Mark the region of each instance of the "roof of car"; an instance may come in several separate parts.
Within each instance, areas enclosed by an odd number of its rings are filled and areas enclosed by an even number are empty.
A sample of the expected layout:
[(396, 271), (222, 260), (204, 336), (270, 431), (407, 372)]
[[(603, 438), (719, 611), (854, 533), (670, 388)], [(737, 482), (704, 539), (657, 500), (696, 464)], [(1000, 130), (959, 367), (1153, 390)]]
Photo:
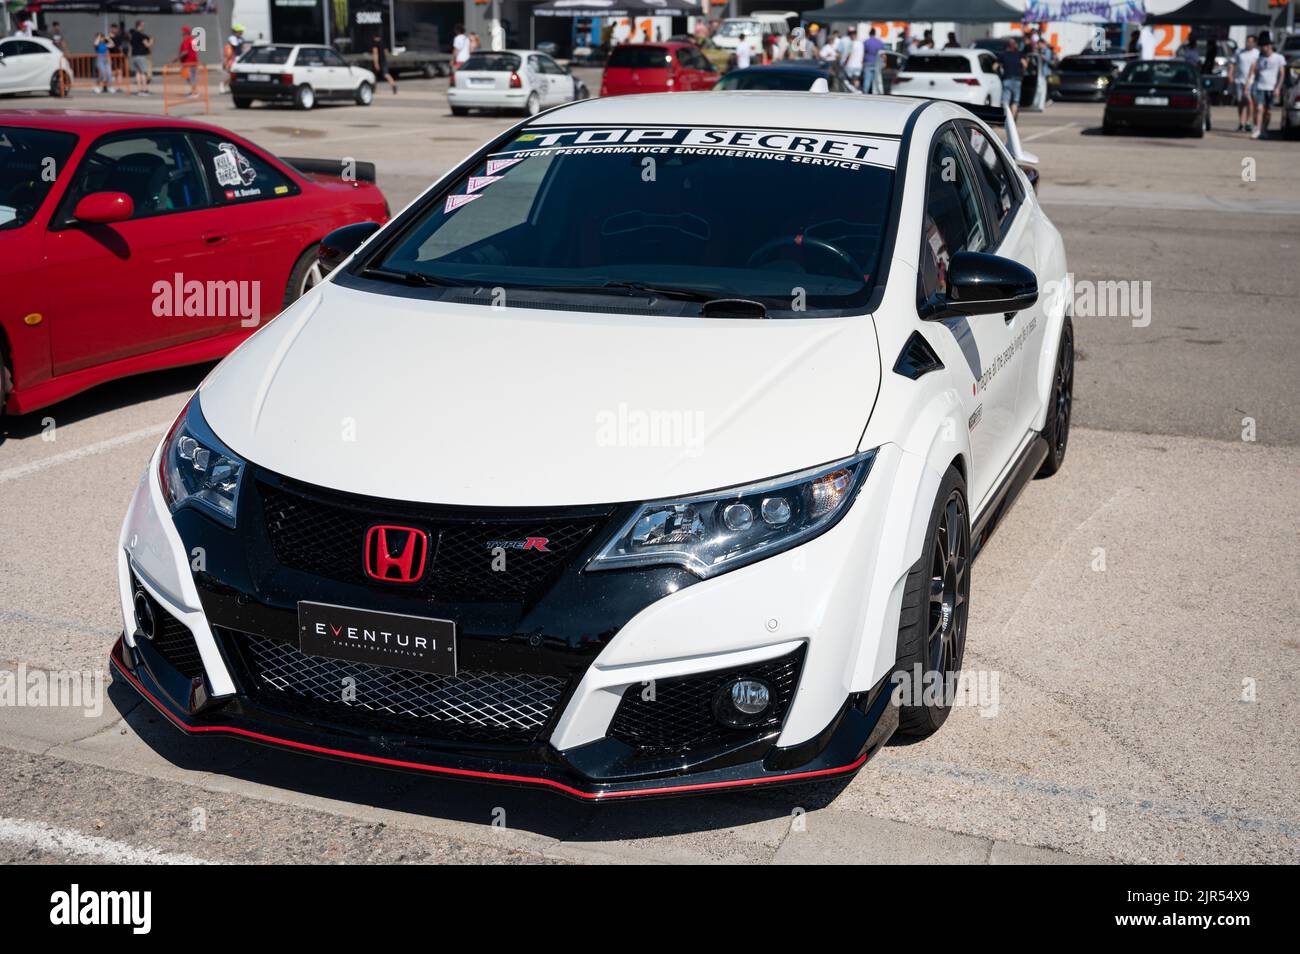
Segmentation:
[(0, 109), (0, 125), (31, 127), (89, 135), (96, 135), (118, 129), (149, 127), (174, 127), (212, 129), (217, 128), (188, 118), (99, 110), (57, 109)]
[(833, 70), (832, 64), (821, 60), (783, 60), (765, 64), (758, 64), (730, 72), (768, 72), (776, 70), (783, 71), (795, 71), (825, 73)]
[(766, 127), (779, 126), (885, 135), (901, 135), (911, 114), (927, 101), (910, 97), (794, 92), (707, 91), (672, 94), (645, 94), (589, 99), (546, 111), (535, 118), (531, 125), (613, 124), (618, 126), (648, 124), (672, 126), (704, 124), (733, 127)]

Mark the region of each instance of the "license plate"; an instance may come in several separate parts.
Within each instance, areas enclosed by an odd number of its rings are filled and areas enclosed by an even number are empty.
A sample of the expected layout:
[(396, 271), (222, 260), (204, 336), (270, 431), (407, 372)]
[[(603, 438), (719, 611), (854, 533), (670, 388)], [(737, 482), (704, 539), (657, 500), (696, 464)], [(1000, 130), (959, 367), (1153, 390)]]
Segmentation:
[(298, 618), (300, 633), (300, 649), (305, 654), (393, 668), (455, 676), (457, 669), (455, 623), (450, 621), (303, 601), (298, 603)]
[(482, 87), (494, 85), (494, 80), (490, 78), (470, 78), (470, 86), (480, 86)]
[(248, 79), (251, 82), (265, 83), (270, 81), (270, 74), (249, 74)]
[(1166, 106), (1170, 103), (1168, 97), (1148, 96), (1135, 97), (1135, 104), (1139, 106)]

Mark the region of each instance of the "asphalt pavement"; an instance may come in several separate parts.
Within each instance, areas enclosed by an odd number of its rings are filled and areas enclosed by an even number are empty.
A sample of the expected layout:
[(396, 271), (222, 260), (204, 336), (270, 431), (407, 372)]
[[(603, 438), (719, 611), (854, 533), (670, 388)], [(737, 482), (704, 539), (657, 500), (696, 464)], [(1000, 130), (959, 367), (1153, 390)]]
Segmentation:
[[(1129, 290), (1125, 314), (1077, 316), (1076, 417), (1067, 462), (1056, 478), (1032, 483), (974, 567), (967, 668), (997, 677), (996, 707), (956, 709), (942, 732), (922, 744), (888, 747), (852, 781), (752, 793), (592, 807), (551, 794), (430, 779), (314, 760), (227, 740), (186, 740), (123, 687), (109, 689), (102, 712), (0, 705), (0, 860), (463, 862), (883, 861), (996, 863), (1073, 861), (1295, 863), (1300, 860), (1300, 729), (1300, 416), (1297, 412), (1300, 354), (1300, 191), (1294, 142), (1248, 139), (1223, 107), (1206, 139), (1100, 135), (1100, 105), (1059, 104), (1021, 119), (1026, 146), (1041, 157), (1041, 199), (1062, 233), (1078, 287)], [(106, 654), (119, 629), (112, 555), (125, 504), (156, 441), (207, 369), (195, 367), (109, 384), (39, 413), (8, 421), (0, 463), (0, 670), (106, 670)], [(440, 79), (378, 90), (373, 107), (238, 110), (215, 96), (211, 118), (280, 154), (373, 160), (395, 211), (513, 117), (450, 117)], [(158, 100), (75, 93), (71, 106), (158, 112)], [(36, 98), (15, 105), (49, 108), (53, 101)]]

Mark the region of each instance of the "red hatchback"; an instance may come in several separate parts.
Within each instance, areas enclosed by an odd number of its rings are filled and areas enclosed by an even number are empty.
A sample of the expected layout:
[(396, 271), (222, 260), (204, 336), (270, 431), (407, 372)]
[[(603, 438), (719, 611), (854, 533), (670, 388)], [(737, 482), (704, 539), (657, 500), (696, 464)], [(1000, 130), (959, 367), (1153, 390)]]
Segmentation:
[(224, 129), (188, 120), (86, 111), (0, 110), (0, 353), (0, 412), (27, 413), (102, 382), (141, 372), (218, 359), (323, 277), (314, 255), (320, 238), (341, 225), (388, 219), (388, 209), (370, 164), (279, 159)]
[(638, 93), (709, 90), (718, 82), (719, 72), (694, 45), (686, 42), (667, 42), (650, 44), (624, 44), (617, 46), (611, 51), (602, 79), (601, 96), (609, 96)]

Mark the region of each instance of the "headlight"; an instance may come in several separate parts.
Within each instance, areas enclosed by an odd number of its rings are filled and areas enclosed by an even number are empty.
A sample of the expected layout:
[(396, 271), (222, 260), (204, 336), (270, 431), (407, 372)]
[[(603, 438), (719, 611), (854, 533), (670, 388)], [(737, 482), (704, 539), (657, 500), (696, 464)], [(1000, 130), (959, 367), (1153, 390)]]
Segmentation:
[(159, 468), (159, 475), (162, 491), (173, 513), (183, 506), (190, 505), (198, 508), (227, 526), (234, 528), (238, 495), (245, 462), (221, 443), (211, 431), (202, 415), (197, 393), (181, 413), (164, 441)]
[(776, 553), (812, 538), (837, 523), (856, 495), (872, 464), (875, 450), (842, 461), (784, 477), (704, 495), (645, 503), (588, 564), (589, 571), (632, 566), (679, 565), (705, 578)]

